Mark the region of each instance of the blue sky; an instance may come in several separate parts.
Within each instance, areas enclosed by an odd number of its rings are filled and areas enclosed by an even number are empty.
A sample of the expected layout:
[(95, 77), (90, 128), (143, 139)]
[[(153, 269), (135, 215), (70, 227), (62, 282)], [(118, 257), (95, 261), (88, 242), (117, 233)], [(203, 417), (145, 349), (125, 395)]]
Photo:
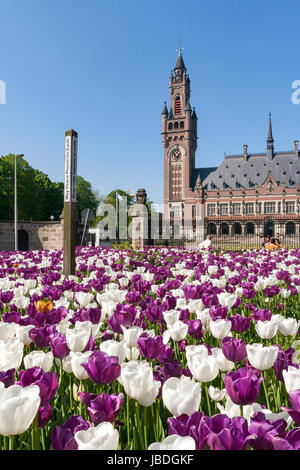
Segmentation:
[(151, 0), (2, 0), (0, 7), (0, 80), (5, 81), (7, 90), (6, 105), (0, 105), (0, 154), (23, 153), (31, 165), (47, 173), (53, 181), (63, 181), (64, 131), (73, 128), (79, 133), (78, 173), (91, 182), (94, 188), (105, 194), (117, 187), (134, 192), (140, 187), (145, 187), (151, 199), (158, 204), (163, 200), (163, 151), (161, 143), (161, 113), (164, 99), (169, 103), (169, 75), (176, 62), (179, 36), (182, 40), (184, 61), (191, 79), (191, 105), (196, 107), (198, 118), (198, 144), (196, 166), (201, 167), (219, 165), (225, 154), (241, 154), (243, 144), (248, 144), (249, 152), (263, 152), (266, 146), (268, 111), (272, 112), (275, 150), (293, 149), (293, 140), (300, 137), (300, 105), (291, 104), (292, 82), (300, 79), (299, 56), (299, 28), (300, 10), (299, 1), (245, 0)]

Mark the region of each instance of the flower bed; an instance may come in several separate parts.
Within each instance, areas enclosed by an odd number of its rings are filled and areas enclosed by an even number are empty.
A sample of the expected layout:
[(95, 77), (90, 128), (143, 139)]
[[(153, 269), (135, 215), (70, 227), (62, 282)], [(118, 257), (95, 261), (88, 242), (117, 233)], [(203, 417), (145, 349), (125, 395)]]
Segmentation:
[(76, 276), (65, 277), (61, 274), (63, 254), (59, 251), (34, 251), (23, 253), (0, 252), (0, 449), (84, 450), (88, 449), (151, 450), (186, 449), (238, 450), (247, 449), (296, 449), (300, 447), (300, 343), (297, 339), (300, 314), (300, 249), (267, 252), (263, 250), (225, 253), (195, 252), (177, 248), (150, 248), (142, 250), (95, 248), (76, 248)]

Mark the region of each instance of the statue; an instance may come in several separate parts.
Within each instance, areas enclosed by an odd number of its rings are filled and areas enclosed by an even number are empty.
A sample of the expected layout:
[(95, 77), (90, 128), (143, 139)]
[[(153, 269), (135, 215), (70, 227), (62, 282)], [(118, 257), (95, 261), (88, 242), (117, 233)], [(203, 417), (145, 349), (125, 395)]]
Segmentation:
[(145, 189), (138, 189), (136, 195), (136, 203), (139, 204), (146, 204), (146, 202), (147, 194)]

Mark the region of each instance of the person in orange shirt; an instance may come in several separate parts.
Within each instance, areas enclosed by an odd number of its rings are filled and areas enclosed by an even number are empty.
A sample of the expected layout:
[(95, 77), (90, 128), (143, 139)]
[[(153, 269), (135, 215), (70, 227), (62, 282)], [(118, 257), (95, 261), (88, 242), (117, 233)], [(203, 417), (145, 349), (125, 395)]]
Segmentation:
[(276, 238), (271, 238), (270, 242), (267, 244), (265, 248), (269, 250), (277, 250), (279, 248), (277, 244), (276, 246), (275, 239)]

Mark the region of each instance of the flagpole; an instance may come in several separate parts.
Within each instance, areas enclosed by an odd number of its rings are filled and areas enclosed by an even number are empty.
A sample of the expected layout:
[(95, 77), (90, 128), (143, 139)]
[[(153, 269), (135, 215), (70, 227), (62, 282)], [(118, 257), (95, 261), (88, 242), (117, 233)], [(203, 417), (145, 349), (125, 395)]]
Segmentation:
[(116, 239), (118, 242), (118, 193), (116, 190)]

